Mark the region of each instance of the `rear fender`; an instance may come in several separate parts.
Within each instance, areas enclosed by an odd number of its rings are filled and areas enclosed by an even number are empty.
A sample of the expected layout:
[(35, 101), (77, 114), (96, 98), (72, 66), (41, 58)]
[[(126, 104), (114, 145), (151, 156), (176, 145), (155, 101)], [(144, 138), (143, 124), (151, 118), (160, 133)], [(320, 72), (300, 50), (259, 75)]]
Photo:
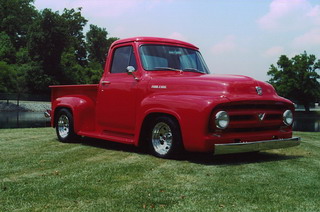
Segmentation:
[(52, 120), (55, 120), (57, 112), (62, 108), (66, 108), (70, 110), (72, 113), (74, 121), (74, 129), (75, 133), (79, 132), (80, 131), (90, 131), (94, 130), (95, 126), (94, 122), (95, 118), (95, 104), (92, 99), (86, 96), (76, 96), (78, 97), (70, 96), (63, 96), (65, 97), (60, 97), (55, 100), (52, 105), (54, 106), (52, 108), (54, 112), (54, 117), (52, 117)]

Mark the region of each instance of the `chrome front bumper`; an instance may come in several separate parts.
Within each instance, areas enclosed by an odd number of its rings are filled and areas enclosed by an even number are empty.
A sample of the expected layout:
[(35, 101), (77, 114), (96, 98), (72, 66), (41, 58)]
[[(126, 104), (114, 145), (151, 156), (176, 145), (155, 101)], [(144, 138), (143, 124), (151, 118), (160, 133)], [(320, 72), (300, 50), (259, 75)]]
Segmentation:
[(238, 153), (253, 152), (264, 150), (266, 150), (284, 148), (296, 146), (300, 144), (301, 138), (299, 137), (292, 137), (294, 138), (282, 139), (273, 140), (259, 141), (251, 142), (235, 143), (219, 144), (215, 144), (215, 148), (214, 153), (215, 155), (228, 154)]

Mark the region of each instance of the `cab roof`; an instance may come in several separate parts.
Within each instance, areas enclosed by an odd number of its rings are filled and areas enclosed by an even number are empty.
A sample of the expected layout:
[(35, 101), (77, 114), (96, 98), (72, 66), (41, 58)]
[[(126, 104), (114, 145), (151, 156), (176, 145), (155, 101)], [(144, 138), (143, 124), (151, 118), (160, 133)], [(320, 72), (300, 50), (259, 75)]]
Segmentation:
[(183, 41), (172, 39), (167, 38), (151, 37), (134, 37), (130, 38), (122, 39), (115, 41), (112, 45), (112, 46), (125, 43), (134, 42), (142, 42), (159, 43), (176, 44), (185, 46), (191, 48), (198, 49), (198, 47), (194, 46), (195, 45)]

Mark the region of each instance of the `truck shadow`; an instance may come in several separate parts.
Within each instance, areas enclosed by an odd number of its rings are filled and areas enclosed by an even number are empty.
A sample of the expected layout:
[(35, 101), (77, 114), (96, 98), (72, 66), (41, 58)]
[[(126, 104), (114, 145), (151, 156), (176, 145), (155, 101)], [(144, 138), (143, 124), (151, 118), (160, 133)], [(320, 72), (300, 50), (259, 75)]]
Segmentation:
[(101, 140), (92, 138), (84, 137), (86, 138), (82, 138), (81, 141), (77, 142), (83, 145), (88, 146), (105, 149), (117, 151), (119, 151), (143, 154), (143, 152), (138, 148), (132, 145), (125, 144), (109, 141)]
[[(239, 165), (255, 163), (263, 163), (267, 162), (288, 160), (297, 159), (303, 157), (298, 155), (286, 155), (274, 153), (266, 152), (256, 152), (252, 153), (231, 154), (227, 155), (218, 155), (216, 156), (211, 153), (184, 153), (172, 160), (183, 161), (188, 161), (192, 163), (204, 165)], [(139, 154), (144, 155), (149, 155), (146, 151), (134, 146), (130, 145), (113, 142), (90, 138), (83, 138), (80, 143), (83, 145), (99, 148), (117, 151), (127, 152)]]
[(194, 153), (190, 153), (186, 156), (185, 160), (186, 160), (193, 163), (205, 165), (239, 165), (255, 163), (262, 163), (275, 161), (279, 161), (297, 159), (302, 157), (303, 156), (287, 155), (280, 154), (265, 152), (255, 152), (251, 153), (232, 154), (226, 155), (219, 155), (215, 156), (212, 154)]

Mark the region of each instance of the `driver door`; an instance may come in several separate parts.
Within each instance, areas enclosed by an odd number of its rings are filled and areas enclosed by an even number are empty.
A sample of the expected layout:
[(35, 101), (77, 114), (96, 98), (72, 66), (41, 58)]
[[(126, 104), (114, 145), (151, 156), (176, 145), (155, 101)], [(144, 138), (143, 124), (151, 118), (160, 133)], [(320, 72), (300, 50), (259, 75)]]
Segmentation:
[(136, 115), (136, 92), (138, 83), (132, 75), (128, 75), (126, 68), (130, 66), (136, 67), (136, 60), (133, 48), (130, 44), (129, 46), (123, 46), (119, 47), (113, 51), (112, 62), (109, 74), (104, 75), (100, 83), (98, 98), (97, 113), (97, 122), (104, 134), (115, 135), (125, 135), (130, 136), (134, 134)]

